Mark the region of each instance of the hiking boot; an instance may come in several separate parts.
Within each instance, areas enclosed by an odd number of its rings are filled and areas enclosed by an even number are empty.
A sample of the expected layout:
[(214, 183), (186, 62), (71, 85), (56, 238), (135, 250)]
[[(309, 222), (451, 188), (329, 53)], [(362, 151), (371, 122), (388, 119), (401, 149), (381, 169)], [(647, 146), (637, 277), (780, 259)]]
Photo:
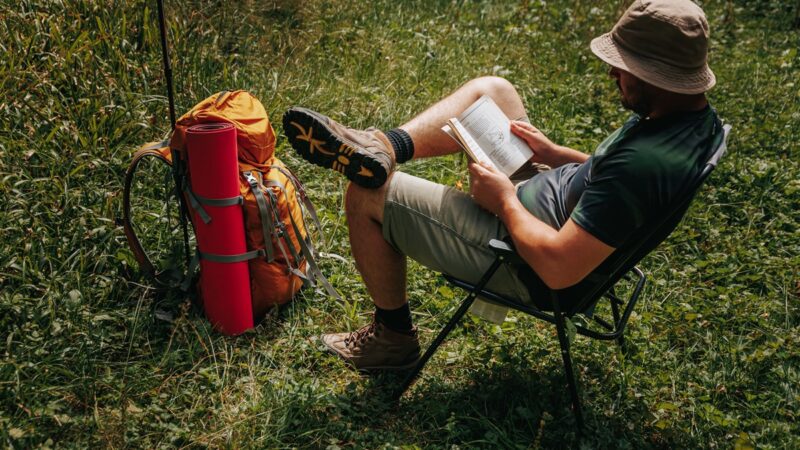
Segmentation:
[(330, 350), (338, 355), (359, 371), (384, 370), (400, 370), (413, 368), (420, 356), (420, 349), (416, 327), (409, 333), (402, 333), (391, 330), (378, 321), (373, 322), (356, 331), (348, 333), (325, 334), (321, 336), (321, 340)]
[(367, 188), (377, 188), (383, 185), (395, 166), (394, 150), (384, 133), (374, 128), (363, 130), (352, 129), (336, 122), (326, 116), (305, 108), (292, 107), (283, 116), (284, 132), (293, 148), (306, 160), (317, 165), (340, 172), (357, 185)]

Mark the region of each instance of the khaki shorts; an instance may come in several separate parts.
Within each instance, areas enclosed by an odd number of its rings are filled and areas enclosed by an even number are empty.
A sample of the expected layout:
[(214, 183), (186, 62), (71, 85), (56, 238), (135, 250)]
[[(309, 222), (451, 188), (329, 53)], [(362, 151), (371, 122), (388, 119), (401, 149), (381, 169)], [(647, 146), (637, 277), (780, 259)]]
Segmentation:
[[(490, 239), (502, 239), (508, 236), (506, 228), (498, 218), (476, 204), (467, 194), (452, 187), (441, 185), (400, 172), (395, 172), (391, 178), (385, 202), (382, 231), (384, 237), (396, 250), (435, 271), (441, 272), (475, 284), (496, 258), (488, 246)], [(488, 290), (529, 303), (530, 295), (527, 288), (517, 276), (517, 269), (502, 265), (487, 285)]]

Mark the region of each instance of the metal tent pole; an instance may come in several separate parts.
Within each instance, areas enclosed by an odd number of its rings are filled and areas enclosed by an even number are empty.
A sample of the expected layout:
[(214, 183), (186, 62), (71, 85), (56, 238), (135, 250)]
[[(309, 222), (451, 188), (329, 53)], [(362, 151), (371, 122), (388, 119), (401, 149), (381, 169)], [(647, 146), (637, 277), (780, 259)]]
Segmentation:
[[(176, 120), (174, 98), (172, 74), (168, 50), (167, 35), (164, 15), (163, 0), (157, 0), (157, 5), (164, 73), (167, 87), (167, 91), (171, 129), (174, 131), (176, 124)], [(184, 254), (185, 258), (186, 274), (186, 278), (193, 275), (189, 273), (190, 263), (190, 257), (189, 240), (187, 219), (188, 211), (182, 193), (181, 162), (175, 150), (171, 148), (172, 170), (172, 174), (176, 189), (176, 193), (180, 206), (180, 218), (183, 231)]]

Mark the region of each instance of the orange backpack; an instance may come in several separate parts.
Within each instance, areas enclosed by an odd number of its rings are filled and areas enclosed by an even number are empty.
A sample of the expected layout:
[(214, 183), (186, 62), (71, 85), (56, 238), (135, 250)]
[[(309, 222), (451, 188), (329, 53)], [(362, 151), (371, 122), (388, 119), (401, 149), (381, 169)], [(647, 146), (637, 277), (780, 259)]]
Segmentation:
[[(170, 140), (146, 145), (136, 152), (126, 173), (123, 197), (123, 226), (130, 247), (142, 271), (160, 284), (168, 284), (156, 270), (139, 242), (131, 222), (130, 193), (138, 163), (146, 157), (153, 157), (172, 166), (172, 152), (178, 157), (178, 169), (189, 220), (197, 214), (203, 221), (209, 217), (203, 209), (203, 203), (209, 201), (194, 195), (189, 187), (191, 174), (186, 169), (186, 130), (193, 125), (212, 122), (227, 122), (236, 126), (242, 203), (249, 263), (253, 317), (258, 322), (271, 307), (289, 302), (303, 285), (314, 285), (318, 280), (331, 296), (340, 297), (320, 271), (315, 261), (316, 253), (306, 227), (306, 217), (314, 222), (321, 235), (321, 230), (316, 212), (301, 183), (274, 154), (276, 139), (275, 134), (263, 105), (249, 93), (241, 91), (224, 91), (206, 98), (179, 119)], [(186, 289), (198, 264), (199, 251), (193, 259), (184, 283)]]

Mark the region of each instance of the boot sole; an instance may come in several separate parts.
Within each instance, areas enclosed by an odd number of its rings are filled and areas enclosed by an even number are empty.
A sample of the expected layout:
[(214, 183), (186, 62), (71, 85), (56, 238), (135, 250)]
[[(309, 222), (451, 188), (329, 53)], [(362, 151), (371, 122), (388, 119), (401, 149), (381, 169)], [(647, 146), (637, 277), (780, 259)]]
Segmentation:
[(283, 129), (291, 145), (302, 158), (316, 165), (342, 173), (351, 181), (360, 186), (373, 189), (382, 186), (386, 181), (388, 174), (383, 165), (369, 152), (338, 135), (308, 110), (294, 107), (288, 110), (283, 117)]

